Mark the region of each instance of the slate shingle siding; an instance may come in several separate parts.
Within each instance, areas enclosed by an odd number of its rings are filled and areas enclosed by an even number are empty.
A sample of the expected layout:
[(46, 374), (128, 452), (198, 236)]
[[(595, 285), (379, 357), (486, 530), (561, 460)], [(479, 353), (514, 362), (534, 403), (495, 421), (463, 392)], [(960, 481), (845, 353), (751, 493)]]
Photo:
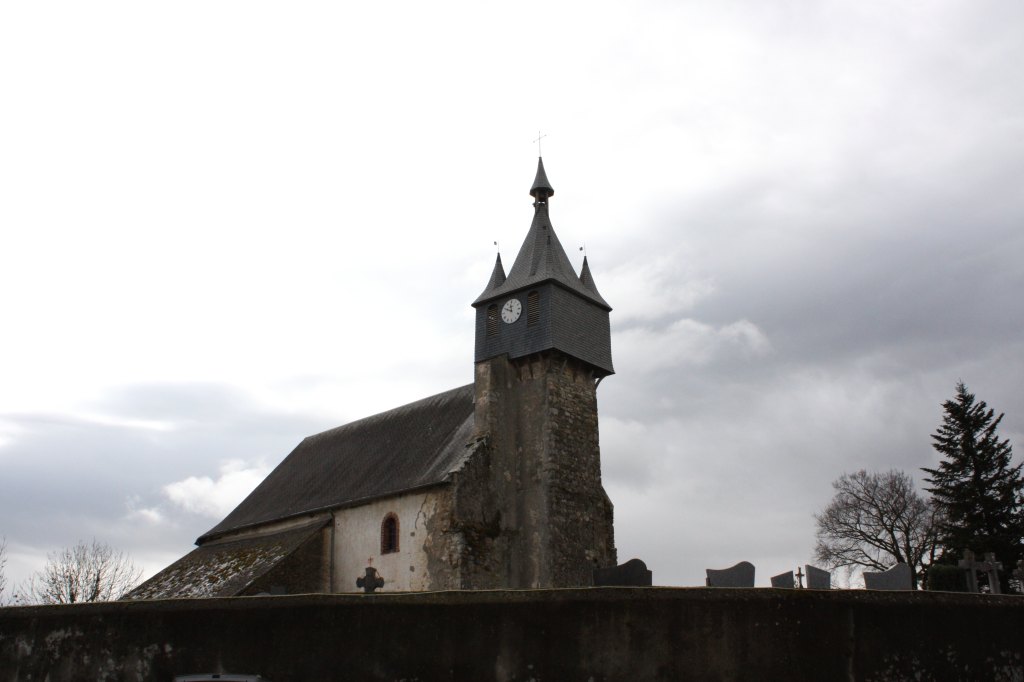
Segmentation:
[[(604, 374), (614, 373), (611, 354), (609, 315), (608, 311), (556, 284), (549, 282), (506, 295), (494, 302), (499, 307), (512, 298), (518, 298), (524, 306), (524, 312), (517, 321), (511, 324), (499, 322), (497, 335), (487, 336), (486, 329), (488, 304), (477, 307), (475, 361), (480, 362), (506, 353), (513, 359), (544, 351), (556, 349), (596, 367)], [(532, 326), (527, 323), (526, 300), (531, 291), (539, 293), (540, 321)]]

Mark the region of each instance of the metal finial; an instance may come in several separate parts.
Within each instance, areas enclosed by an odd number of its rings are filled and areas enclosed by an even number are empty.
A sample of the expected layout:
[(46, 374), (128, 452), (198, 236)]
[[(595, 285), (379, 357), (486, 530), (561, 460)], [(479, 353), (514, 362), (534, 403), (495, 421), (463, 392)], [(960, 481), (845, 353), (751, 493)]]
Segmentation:
[(541, 134), (541, 130), (538, 130), (538, 137), (534, 140), (538, 145), (538, 156), (542, 158), (541, 147), (541, 139), (547, 136), (546, 134)]

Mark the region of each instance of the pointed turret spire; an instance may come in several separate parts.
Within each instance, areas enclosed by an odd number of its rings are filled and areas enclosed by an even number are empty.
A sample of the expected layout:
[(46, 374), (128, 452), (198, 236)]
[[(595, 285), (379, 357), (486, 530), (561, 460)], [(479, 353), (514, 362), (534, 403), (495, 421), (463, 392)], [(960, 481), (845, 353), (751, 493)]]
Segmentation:
[(502, 285), (506, 279), (506, 275), (504, 271), (500, 255), (501, 253), (497, 254), (496, 262), (489, 281), (482, 295), (486, 294)]
[(582, 284), (596, 296), (603, 299), (598, 291), (589, 267), (587, 257), (584, 255), (584, 260), (582, 265), (581, 272), (579, 277)]
[(554, 190), (551, 186), (548, 180), (544, 169), (542, 157), (538, 157), (538, 168), (534, 183), (530, 191), (530, 195), (534, 197), (539, 202), (544, 202), (547, 197), (553, 196)]

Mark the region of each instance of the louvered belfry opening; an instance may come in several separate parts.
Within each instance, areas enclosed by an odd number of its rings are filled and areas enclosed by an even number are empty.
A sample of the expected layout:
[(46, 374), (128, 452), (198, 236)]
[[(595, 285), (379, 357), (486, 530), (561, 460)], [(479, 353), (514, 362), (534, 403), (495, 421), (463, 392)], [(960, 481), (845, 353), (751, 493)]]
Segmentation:
[(399, 551), (399, 525), (397, 516), (393, 513), (388, 513), (383, 521), (381, 528), (381, 554), (393, 553)]
[(486, 335), (489, 337), (497, 336), (499, 328), (499, 324), (498, 309), (497, 305), (491, 305), (487, 307), (486, 330)]
[(530, 291), (527, 297), (527, 325), (532, 326), (538, 323), (540, 319), (539, 293), (536, 291)]

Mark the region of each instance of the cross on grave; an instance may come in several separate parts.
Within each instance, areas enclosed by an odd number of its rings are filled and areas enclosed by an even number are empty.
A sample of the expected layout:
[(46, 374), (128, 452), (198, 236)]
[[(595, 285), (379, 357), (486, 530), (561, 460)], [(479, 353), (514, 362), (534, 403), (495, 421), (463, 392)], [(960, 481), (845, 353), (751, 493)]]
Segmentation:
[(1012, 577), (1016, 580), (1018, 584), (1016, 588), (1019, 591), (1024, 591), (1024, 559), (1022, 559), (1017, 561), (1016, 568), (1012, 572)]
[(800, 567), (798, 567), (796, 575), (798, 582), (797, 588), (803, 588), (803, 579), (804, 575)]
[(978, 593), (975, 556), (972, 550), (965, 550), (963, 554), (963, 558), (958, 562), (958, 566), (966, 572), (967, 588), (969, 592)]
[(994, 553), (989, 552), (984, 555), (985, 559), (982, 563), (983, 569), (988, 573), (989, 585), (991, 594), (1001, 594), (1001, 589), (998, 571), (1002, 569), (1002, 564), (995, 559)]
[(365, 593), (372, 593), (379, 588), (383, 588), (384, 584), (384, 579), (378, 575), (376, 569), (369, 565), (365, 570), (365, 575), (357, 578), (356, 583), (357, 587), (363, 588)]
[(996, 561), (993, 553), (985, 553), (983, 561), (976, 561), (973, 551), (965, 550), (963, 559), (958, 562), (958, 566), (966, 572), (968, 592), (979, 593), (977, 578), (977, 572), (984, 572), (988, 578), (990, 594), (1001, 594), (998, 573), (1002, 567), (1001, 563)]

